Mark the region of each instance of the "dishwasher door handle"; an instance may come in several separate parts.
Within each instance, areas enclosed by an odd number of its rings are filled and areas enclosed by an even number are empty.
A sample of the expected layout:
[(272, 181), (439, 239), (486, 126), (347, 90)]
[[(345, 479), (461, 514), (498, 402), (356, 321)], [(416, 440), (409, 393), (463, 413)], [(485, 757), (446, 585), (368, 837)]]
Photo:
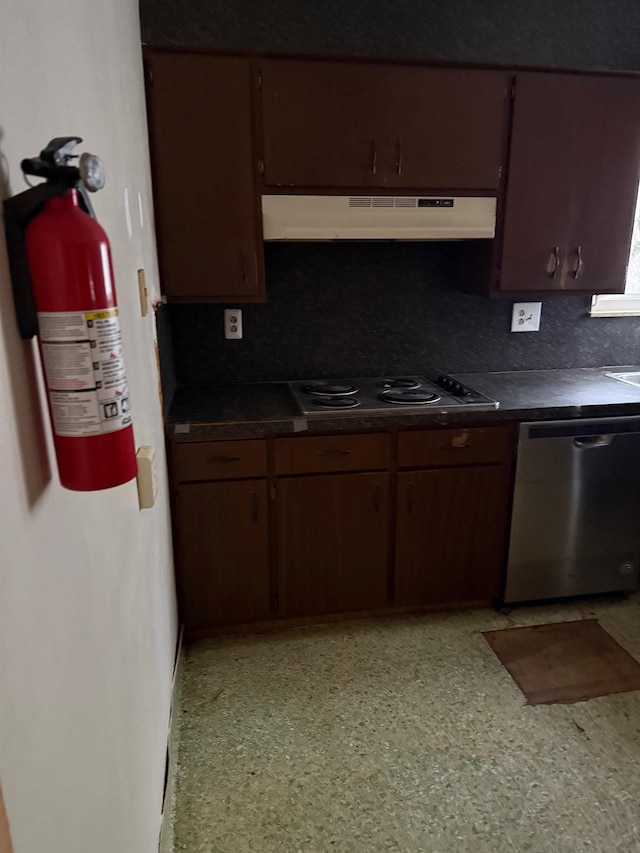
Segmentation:
[(601, 435), (577, 437), (573, 439), (574, 446), (581, 449), (587, 449), (605, 447), (610, 445), (613, 439), (613, 435), (609, 434), (601, 434)]

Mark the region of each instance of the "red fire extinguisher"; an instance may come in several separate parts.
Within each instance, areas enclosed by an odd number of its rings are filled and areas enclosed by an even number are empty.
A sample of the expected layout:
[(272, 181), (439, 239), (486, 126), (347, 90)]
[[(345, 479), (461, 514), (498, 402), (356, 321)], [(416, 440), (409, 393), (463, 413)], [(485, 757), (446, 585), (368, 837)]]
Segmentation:
[(82, 155), (78, 167), (70, 165), (71, 151), (80, 140), (77, 136), (52, 140), (39, 157), (23, 161), (21, 165), (24, 173), (47, 178), (44, 202), (40, 201), (22, 230), (37, 321), (39, 343), (61, 484), (68, 489), (86, 491), (105, 489), (125, 483), (136, 476), (137, 469), (131, 415), (110, 249), (107, 235), (95, 218), (85, 190), (94, 191), (104, 186), (100, 161), (93, 155)]

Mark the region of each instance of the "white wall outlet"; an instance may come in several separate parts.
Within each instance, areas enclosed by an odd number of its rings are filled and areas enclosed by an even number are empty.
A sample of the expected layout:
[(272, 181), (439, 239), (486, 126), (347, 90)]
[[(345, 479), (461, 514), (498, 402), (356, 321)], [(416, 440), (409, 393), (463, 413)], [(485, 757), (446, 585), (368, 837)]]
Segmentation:
[(158, 488), (156, 467), (155, 460), (155, 451), (153, 446), (142, 446), (138, 448), (136, 456), (137, 460), (137, 481), (140, 509), (150, 508), (154, 506)]
[(242, 322), (242, 311), (239, 309), (224, 309), (224, 321), (225, 339), (240, 339), (243, 337)]
[(512, 313), (511, 332), (517, 332), (538, 331), (540, 326), (542, 302), (529, 302), (527, 303), (513, 303)]

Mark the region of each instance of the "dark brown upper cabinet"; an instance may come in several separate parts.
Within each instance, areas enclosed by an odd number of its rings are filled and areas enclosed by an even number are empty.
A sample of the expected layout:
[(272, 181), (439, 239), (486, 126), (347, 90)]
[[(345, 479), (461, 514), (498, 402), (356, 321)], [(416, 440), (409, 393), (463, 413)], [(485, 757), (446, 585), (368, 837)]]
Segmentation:
[(498, 229), (495, 241), (480, 241), (468, 254), (482, 261), (483, 274), (472, 277), (485, 292), (506, 296), (542, 293), (620, 293), (624, 290), (640, 167), (640, 78), (626, 75), (440, 67), (381, 62), (231, 57), (177, 50), (146, 49), (148, 107), (161, 283), (170, 302), (263, 302), (265, 297), (260, 194), (272, 192), (364, 192), (498, 195)]
[(517, 74), (507, 192), (505, 202), (503, 240), (498, 262), (497, 287), (500, 292), (561, 291), (603, 293), (619, 293), (624, 291), (640, 165), (640, 79), (556, 73), (524, 73)]
[(264, 301), (264, 283), (260, 221), (255, 200), (251, 108), (252, 81), (249, 60), (184, 53), (150, 52), (145, 53), (148, 66), (147, 84), (156, 220), (161, 275), (164, 291), (170, 301), (197, 302), (209, 301), (236, 302)]
[(497, 71), (324, 61), (268, 60), (261, 63), (264, 176), (264, 186), (285, 187), (403, 188), (407, 189), (495, 191), (499, 183), (505, 145), (506, 116), (510, 75)]

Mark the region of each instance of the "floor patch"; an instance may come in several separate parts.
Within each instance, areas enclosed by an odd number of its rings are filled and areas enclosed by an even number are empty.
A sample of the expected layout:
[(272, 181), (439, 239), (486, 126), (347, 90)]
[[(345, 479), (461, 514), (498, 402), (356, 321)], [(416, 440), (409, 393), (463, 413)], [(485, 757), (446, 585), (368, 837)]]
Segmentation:
[(596, 619), (582, 620), (513, 628), (502, 630), (483, 632), (483, 636), (525, 695), (530, 705), (562, 703), (568, 704), (605, 695), (640, 690), (640, 664), (602, 628)]

